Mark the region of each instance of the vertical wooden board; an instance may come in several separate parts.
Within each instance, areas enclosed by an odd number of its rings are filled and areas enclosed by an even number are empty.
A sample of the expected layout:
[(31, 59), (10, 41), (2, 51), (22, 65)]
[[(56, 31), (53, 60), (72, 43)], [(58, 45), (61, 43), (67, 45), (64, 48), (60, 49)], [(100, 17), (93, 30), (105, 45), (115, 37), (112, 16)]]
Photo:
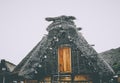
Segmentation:
[(65, 71), (64, 70), (64, 66), (63, 68), (64, 64), (63, 61), (64, 63), (63, 58), (63, 50), (64, 49), (60, 48), (58, 50), (59, 54), (58, 52), (58, 60), (59, 72)]
[(66, 58), (67, 60), (66, 54), (66, 50), (67, 49), (63, 48), (63, 59), (64, 63), (63, 61), (64, 65), (64, 69), (63, 67), (65, 73), (66, 69)]
[(71, 72), (71, 49), (70, 48), (66, 48), (66, 70), (69, 72)]
[(60, 47), (58, 50), (58, 61), (59, 71), (62, 72), (71, 72), (71, 48), (67, 47)]

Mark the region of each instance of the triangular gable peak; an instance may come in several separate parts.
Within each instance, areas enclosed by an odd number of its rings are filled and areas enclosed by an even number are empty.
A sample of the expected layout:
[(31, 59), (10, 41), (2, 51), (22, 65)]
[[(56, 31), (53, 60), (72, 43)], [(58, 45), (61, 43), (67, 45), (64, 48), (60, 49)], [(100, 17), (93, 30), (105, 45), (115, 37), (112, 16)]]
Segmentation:
[[(48, 26), (47, 31), (49, 32), (48, 36), (50, 37), (48, 38), (55, 39), (55, 37), (57, 40), (55, 41), (59, 41), (60, 40), (62, 42), (64, 39), (66, 42), (67, 38), (69, 40), (68, 44), (70, 41), (74, 43), (79, 47), (81, 48), (81, 52), (83, 48), (85, 50), (86, 48), (86, 51), (82, 52), (84, 53), (88, 53), (85, 55), (90, 55), (97, 54), (95, 50), (93, 48), (92, 50), (90, 49), (91, 47), (84, 38), (80, 32), (78, 32), (78, 29), (75, 24), (73, 20), (77, 19), (76, 18), (72, 16), (63, 16), (65, 15), (58, 17), (52, 17), (54, 18), (50, 17), (46, 18), (47, 21), (52, 21), (52, 23)], [(89, 50), (91, 50), (91, 53), (88, 51)], [(57, 37), (55, 36), (59, 36)], [(58, 39), (56, 38), (58, 38), (60, 39)]]
[[(48, 31), (48, 35), (44, 37), (43, 38), (36, 46), (20, 63), (15, 69), (14, 72), (18, 74), (18, 76), (22, 76), (25, 78), (30, 79), (34, 79), (45, 80), (46, 77), (50, 77), (52, 81), (55, 75), (56, 76), (61, 75), (59, 76), (65, 75), (70, 76), (71, 79), (68, 79), (73, 81), (76, 80), (80, 80), (81, 76), (84, 76), (81, 78), (88, 78), (85, 80), (90, 80), (95, 81), (95, 79), (101, 79), (107, 76), (107, 78), (110, 78), (113, 74), (114, 73), (110, 66), (102, 59), (92, 47), (92, 46), (88, 44), (88, 43), (84, 38), (80, 32), (79, 33), (73, 20), (75, 20), (75, 17), (71, 16), (59, 16), (61, 17), (47, 18), (45, 19), (48, 21), (52, 21), (52, 23), (48, 26), (47, 31)], [(97, 78), (96, 76), (97, 74)]]

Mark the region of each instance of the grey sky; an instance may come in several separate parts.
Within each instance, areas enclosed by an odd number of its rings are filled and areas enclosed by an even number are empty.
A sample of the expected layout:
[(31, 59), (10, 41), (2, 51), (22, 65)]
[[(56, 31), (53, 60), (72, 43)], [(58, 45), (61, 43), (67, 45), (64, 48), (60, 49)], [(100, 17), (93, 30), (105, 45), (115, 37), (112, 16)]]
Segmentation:
[(81, 32), (89, 43), (90, 44), (95, 44), (94, 48), (95, 48), (97, 52), (100, 52), (114, 48), (120, 47), (120, 0), (0, 0), (0, 59), (5, 59), (16, 64), (18, 64), (32, 49), (36, 44), (40, 41), (44, 34), (47, 34), (46, 28), (50, 23), (44, 20), (45, 17), (54, 17), (62, 15), (71, 15), (76, 17), (77, 19), (75, 22), (78, 27), (82, 27), (83, 29)]

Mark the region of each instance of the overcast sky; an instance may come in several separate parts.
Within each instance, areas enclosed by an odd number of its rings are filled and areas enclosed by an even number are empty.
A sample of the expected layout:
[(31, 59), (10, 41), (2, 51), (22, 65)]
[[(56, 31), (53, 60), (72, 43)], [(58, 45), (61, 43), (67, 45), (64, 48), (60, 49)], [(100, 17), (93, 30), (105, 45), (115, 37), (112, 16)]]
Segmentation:
[(41, 39), (47, 33), (46, 29), (47, 27), (50, 23), (46, 21), (45, 20), (46, 17), (54, 17), (62, 15), (66, 15), (70, 16), (71, 15), (76, 17), (77, 18), (75, 22), (78, 27), (82, 27), (83, 29), (81, 32), (89, 43), (90, 44), (95, 44), (94, 48), (97, 52), (101, 52), (114, 48), (120, 47), (120, 0), (0, 0), (0, 59), (5, 59), (15, 64), (18, 64), (33, 48)]

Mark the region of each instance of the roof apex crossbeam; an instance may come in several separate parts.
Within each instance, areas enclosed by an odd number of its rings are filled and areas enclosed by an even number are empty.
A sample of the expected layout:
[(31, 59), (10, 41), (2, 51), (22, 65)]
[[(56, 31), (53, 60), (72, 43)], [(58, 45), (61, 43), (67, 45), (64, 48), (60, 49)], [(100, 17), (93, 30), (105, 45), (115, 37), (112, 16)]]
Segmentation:
[(63, 16), (55, 17), (48, 17), (44, 20), (49, 21), (54, 21), (52, 22), (61, 21), (66, 21), (73, 20), (77, 19), (73, 16), (69, 16), (61, 15)]

